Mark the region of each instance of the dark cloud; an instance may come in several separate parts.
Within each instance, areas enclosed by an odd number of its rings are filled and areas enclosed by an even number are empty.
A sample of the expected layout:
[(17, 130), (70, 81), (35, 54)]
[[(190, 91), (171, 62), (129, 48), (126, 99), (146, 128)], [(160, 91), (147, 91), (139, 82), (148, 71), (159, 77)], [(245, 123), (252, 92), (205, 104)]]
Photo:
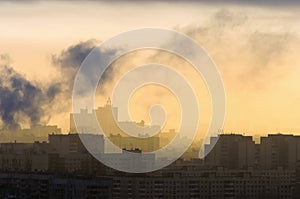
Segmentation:
[(10, 67), (5, 65), (0, 65), (0, 117), (3, 127), (7, 129), (14, 129), (19, 128), (21, 123), (25, 120), (28, 119), (30, 124), (38, 124), (42, 122), (42, 118), (48, 105), (53, 101), (56, 91), (47, 89), (45, 90), (35, 85), (29, 81), (23, 76)]
[(58, 89), (62, 91), (63, 91), (64, 95), (62, 96), (66, 100), (71, 98), (71, 95), (75, 77), (78, 70), (81, 64), (88, 55), (94, 48), (96, 45), (96, 41), (94, 40), (90, 40), (83, 42), (79, 42), (79, 43), (71, 46), (64, 50), (59, 54), (55, 55), (52, 56), (52, 64), (58, 69), (60, 74), (61, 74), (61, 77), (59, 81), (54, 84), (57, 85), (51, 88), (54, 90)]
[(96, 40), (90, 40), (83, 42), (79, 42), (78, 44), (70, 46), (70, 47), (65, 50), (64, 50), (58, 55), (53, 55), (52, 57), (52, 61), (54, 65), (61, 67), (62, 70), (66, 70), (73, 69), (77, 70), (86, 57), (93, 49), (96, 46), (97, 42)]
[[(71, 46), (65, 50), (64, 50), (58, 55), (52, 55), (52, 62), (60, 71), (62, 76), (62, 80), (57, 84), (61, 85), (61, 89), (63, 90), (65, 95), (70, 97), (73, 88), (74, 80), (80, 66), (85, 59), (92, 51), (97, 59), (91, 63), (97, 65), (94, 67), (89, 67), (82, 71), (83, 75), (87, 77), (88, 81), (86, 83), (82, 88), (87, 88), (97, 82), (99, 78), (96, 71), (100, 67), (104, 67), (100, 64), (116, 54), (117, 49), (107, 49), (100, 52), (99, 49), (95, 48), (98, 43), (96, 40), (89, 40), (84, 42), (80, 42), (77, 44)], [(102, 76), (100, 83), (104, 84), (110, 81), (112, 74), (112, 69), (108, 68)], [(83, 89), (81, 94), (84, 94), (84, 89)]]
[[(76, 74), (81, 64), (88, 55), (94, 48), (97, 42), (94, 40), (90, 40), (85, 42), (81, 42), (64, 50), (58, 55), (52, 55), (52, 62), (58, 69), (61, 77), (56, 79), (56, 81), (48, 85), (43, 87), (28, 80), (22, 75), (9, 66), (11, 61), (10, 57), (6, 54), (0, 54), (0, 122), (5, 129), (14, 129), (19, 128), (24, 121), (28, 121), (30, 125), (48, 123), (42, 119), (47, 118), (48, 121), (51, 113), (57, 113), (65, 111), (69, 111), (70, 107), (72, 90)], [(92, 84), (92, 81), (98, 80), (98, 77), (93, 76), (98, 67), (93, 67), (84, 71), (91, 82), (87, 82), (87, 84)], [(116, 53), (116, 50), (106, 50), (97, 54), (100, 61), (105, 60)], [(102, 79), (104, 82), (109, 79), (111, 70), (107, 70)]]
[(46, 93), (48, 98), (50, 99), (48, 100), (53, 100), (56, 96), (57, 94), (61, 92), (61, 87), (60, 83), (56, 83), (54, 84), (49, 86), (48, 90), (47, 88), (47, 93)]

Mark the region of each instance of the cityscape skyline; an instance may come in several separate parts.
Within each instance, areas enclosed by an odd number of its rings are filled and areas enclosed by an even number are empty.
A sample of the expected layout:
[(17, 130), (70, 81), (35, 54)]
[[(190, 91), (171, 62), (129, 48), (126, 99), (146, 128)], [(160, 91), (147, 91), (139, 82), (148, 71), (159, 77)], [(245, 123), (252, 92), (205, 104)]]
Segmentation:
[[(37, 124), (29, 126), (28, 128), (23, 128), (20, 126), (15, 129), (3, 128), (3, 126), (0, 126), (0, 133), (15, 133), (24, 131), (23, 133), (27, 134), (27, 132), (33, 135), (37, 134), (37, 138), (39, 133), (45, 135), (52, 133), (59, 133), (64, 134), (77, 133), (78, 130), (82, 132), (93, 133), (99, 133), (98, 125), (102, 126), (101, 125), (101, 120), (104, 120), (102, 128), (110, 128), (107, 130), (109, 136), (113, 132), (118, 132), (117, 135), (124, 133), (115, 129), (119, 128), (125, 132), (125, 134), (135, 134), (140, 136), (144, 136), (138, 131), (142, 129), (136, 129), (129, 124), (134, 124), (144, 126), (154, 128), (154, 133), (157, 134), (158, 132), (163, 130), (159, 125), (147, 123), (143, 120), (133, 121), (122, 121), (118, 120), (118, 107), (111, 105), (107, 104), (110, 99), (108, 97), (105, 104), (96, 108), (92, 110), (89, 110), (83, 107), (80, 110), (80, 112), (72, 113), (69, 114), (69, 128), (64, 131), (56, 124), (50, 125)], [(250, 136), (257, 137), (261, 137), (265, 136), (269, 134), (277, 134), (298, 135), (298, 133), (293, 131), (285, 132), (283, 131), (265, 132), (263, 134), (255, 133), (257, 134), (248, 133), (247, 130), (243, 132), (230, 130), (219, 129), (217, 132), (213, 132), (213, 135), (230, 134), (237, 134)], [(81, 128), (79, 123), (76, 127), (73, 119), (74, 115), (78, 115), (82, 123), (86, 126)], [(97, 121), (94, 121), (93, 115), (99, 110), (103, 110), (104, 112), (102, 117), (97, 116)], [(164, 132), (173, 131), (176, 133), (177, 129), (173, 128), (168, 129), (164, 129)], [(151, 129), (148, 133), (144, 131), (144, 135), (151, 134)], [(113, 116), (106, 117), (112, 113)], [(109, 121), (109, 125), (105, 124)], [(45, 133), (41, 132), (45, 130)], [(35, 139), (30, 141), (36, 141)], [(13, 139), (13, 137), (10, 138)]]
[(63, 199), (203, 199), (279, 199), (283, 198), (300, 199), (300, 57), (300, 0), (48, 0), (0, 0), (0, 199), (30, 199), (34, 198)]
[[(180, 158), (167, 167), (157, 171), (137, 175), (121, 173), (106, 166), (94, 159), (81, 142), (78, 134), (60, 135), (49, 134), (49, 143), (44, 142), (24, 143), (0, 143), (0, 188), (2, 197), (40, 197), (55, 198), (59, 197), (64, 198), (68, 197), (77, 198), (94, 198), (98, 197), (113, 198), (175, 198), (293, 198), (298, 199), (300, 154), (300, 137), (291, 135), (272, 135), (262, 138), (261, 144), (254, 144), (249, 136), (237, 135), (221, 135), (210, 154), (202, 160), (194, 157), (186, 159)], [(106, 158), (112, 159), (125, 168), (132, 165), (127, 165), (125, 160), (115, 153), (109, 154), (103, 154)], [(148, 159), (141, 151), (134, 149), (134, 153), (141, 158), (131, 161), (131, 164), (139, 164)], [(99, 135), (86, 135), (94, 137)], [(102, 154), (104, 148), (102, 141)]]

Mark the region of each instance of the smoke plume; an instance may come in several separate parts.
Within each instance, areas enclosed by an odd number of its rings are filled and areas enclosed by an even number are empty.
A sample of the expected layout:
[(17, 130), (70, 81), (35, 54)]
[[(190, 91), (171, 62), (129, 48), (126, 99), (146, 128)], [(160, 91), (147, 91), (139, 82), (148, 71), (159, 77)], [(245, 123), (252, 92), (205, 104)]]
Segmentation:
[[(32, 125), (38, 124), (42, 123), (45, 115), (45, 111), (48, 109), (47, 105), (49, 105), (54, 99), (57, 92), (59, 92), (59, 89), (52, 86), (45, 90), (36, 85), (29, 81), (22, 75), (4, 63), (5, 64), (0, 64), (0, 117), (2, 124), (3, 128), (7, 129), (14, 130), (21, 127), (21, 125), (24, 121), (28, 121)], [(4, 56), (1, 55), (2, 61)], [(7, 59), (4, 61), (7, 63)]]

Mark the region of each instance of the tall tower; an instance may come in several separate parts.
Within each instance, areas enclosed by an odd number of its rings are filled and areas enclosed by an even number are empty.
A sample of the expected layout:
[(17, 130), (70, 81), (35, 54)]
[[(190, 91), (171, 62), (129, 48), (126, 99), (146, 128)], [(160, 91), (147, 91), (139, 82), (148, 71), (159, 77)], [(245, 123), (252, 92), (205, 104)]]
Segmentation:
[(118, 121), (118, 108), (112, 106), (112, 103), (110, 98), (109, 97), (106, 103), (103, 107), (99, 107), (95, 110), (99, 124), (100, 124), (102, 129), (106, 135), (113, 134), (118, 134), (120, 131), (117, 124), (116, 124)]
[(111, 108), (112, 106), (111, 99), (109, 97), (105, 106), (107, 108)]

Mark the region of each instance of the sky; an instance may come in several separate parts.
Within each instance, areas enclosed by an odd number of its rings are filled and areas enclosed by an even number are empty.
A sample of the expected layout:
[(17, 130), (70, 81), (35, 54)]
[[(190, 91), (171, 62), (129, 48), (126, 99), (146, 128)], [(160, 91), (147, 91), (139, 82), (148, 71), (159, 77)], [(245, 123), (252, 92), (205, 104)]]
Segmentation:
[[(20, 125), (24, 127), (31, 123), (56, 124), (63, 128), (64, 133), (68, 131), (69, 115), (71, 111), (71, 94), (73, 78), (76, 68), (92, 48), (116, 34), (138, 28), (150, 27), (172, 29), (189, 36), (201, 44), (217, 66), (223, 81), (226, 93), (226, 115), (223, 132), (242, 133), (253, 135), (274, 132), (300, 133), (300, 88), (300, 59), (298, 53), (300, 49), (300, 4), (296, 1), (277, 1), (273, 0), (257, 1), (207, 1), (138, 1), (0, 1), (0, 65), (9, 67), (2, 70), (0, 96), (0, 113), (4, 127), (3, 120), (13, 118), (17, 122), (8, 125)], [(115, 68), (122, 66), (121, 70), (110, 72), (109, 81), (103, 84), (101, 90), (105, 95), (99, 105), (103, 104), (111, 88), (127, 69), (134, 65), (153, 60), (172, 65), (189, 78), (197, 92), (197, 96), (204, 112), (204, 117), (201, 124), (205, 126), (210, 120), (210, 108), (209, 95), (201, 78), (195, 76), (194, 72), (188, 64), (177, 58), (172, 58), (168, 55), (144, 51), (131, 54), (115, 63)], [(170, 112), (168, 128), (178, 128), (178, 108), (174, 99), (160, 88), (149, 87), (146, 92), (136, 92), (131, 103), (133, 119), (150, 121), (147, 110), (152, 103), (163, 103)], [(4, 81), (10, 81), (17, 79), (23, 86), (18, 87), (18, 92), (13, 92), (13, 85), (6, 85)], [(12, 104), (4, 103), (14, 96), (20, 99)], [(24, 96), (24, 92), (31, 93), (26, 97), (35, 99), (30, 102)], [(6, 76), (8, 68), (14, 69)], [(32, 114), (32, 110), (37, 110), (38, 114)], [(8, 105), (16, 107), (7, 110)], [(145, 101), (145, 94), (149, 95)]]

